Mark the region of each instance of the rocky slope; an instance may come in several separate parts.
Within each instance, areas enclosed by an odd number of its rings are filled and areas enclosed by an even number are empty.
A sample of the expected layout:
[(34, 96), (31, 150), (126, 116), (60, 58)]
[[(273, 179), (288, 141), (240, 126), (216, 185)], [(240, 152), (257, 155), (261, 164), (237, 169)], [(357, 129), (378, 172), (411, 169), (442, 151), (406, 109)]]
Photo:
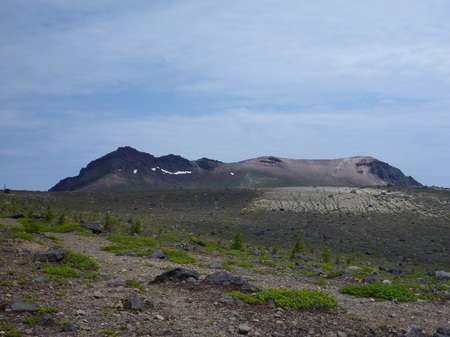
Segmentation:
[(55, 185), (50, 191), (66, 191), (85, 190), (92, 191), (137, 190), (175, 188), (190, 188), (231, 187), (244, 188), (303, 186), (364, 186), (385, 185), (408, 186), (420, 186), (422, 185), (411, 177), (405, 176), (400, 170), (376, 159), (362, 156), (330, 160), (306, 160), (282, 158), (270, 156), (256, 158), (234, 163), (225, 163), (215, 160), (204, 158), (193, 161), (174, 155), (156, 157), (150, 154), (138, 151), (130, 147), (122, 147), (100, 158), (93, 161), (80, 171), (78, 176), (65, 178)]
[[(348, 279), (329, 280), (327, 286), (317, 284), (318, 278), (308, 277), (288, 269), (282, 275), (260, 274), (235, 265), (233, 274), (263, 288), (321, 289), (335, 296), (340, 308), (336, 313), (318, 310), (297, 311), (278, 307), (272, 303), (250, 305), (224, 297), (231, 287), (213, 285), (201, 280), (169, 281), (161, 283), (148, 283), (166, 270), (175, 267), (194, 269), (204, 275), (215, 273), (215, 269), (207, 268), (213, 263), (219, 265), (227, 257), (190, 252), (197, 260), (197, 264), (180, 266), (165, 260), (127, 254), (117, 255), (100, 249), (109, 243), (101, 236), (82, 236), (71, 233), (40, 234), (37, 241), (30, 241), (14, 238), (11, 230), (5, 230), (2, 226), (16, 226), (15, 220), (0, 218), (0, 235), (2, 281), (0, 307), (0, 328), (6, 336), (40, 336), (238, 336), (327, 336), (331, 337), (372, 336), (405, 336), (409, 325), (418, 325), (428, 333), (422, 334), (412, 328), (407, 336), (430, 337), (438, 329), (442, 332), (448, 331), (450, 310), (448, 303), (437, 303), (433, 301), (421, 301), (406, 303), (393, 301), (379, 302), (366, 298), (358, 298), (342, 294), (338, 290), (341, 286), (355, 281)], [(34, 262), (32, 256), (53, 246), (56, 240), (60, 247), (93, 258), (100, 266), (97, 279), (68, 278), (60, 280), (53, 280), (46, 277), (44, 271), (48, 265), (57, 266), (58, 262)], [(125, 280), (136, 280), (137, 284), (130, 284)]]

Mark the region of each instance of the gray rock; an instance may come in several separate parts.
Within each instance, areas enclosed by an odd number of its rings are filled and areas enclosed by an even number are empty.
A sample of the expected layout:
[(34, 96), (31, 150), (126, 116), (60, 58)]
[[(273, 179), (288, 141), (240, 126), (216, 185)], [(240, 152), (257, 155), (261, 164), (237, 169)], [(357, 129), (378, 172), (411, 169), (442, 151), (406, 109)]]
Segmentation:
[(312, 257), (304, 254), (300, 254), (296, 256), (296, 258), (300, 259), (306, 262), (312, 262), (316, 260)]
[(235, 303), (235, 299), (234, 301), (233, 297), (229, 296), (222, 296), (224, 297), (220, 298), (219, 302), (222, 303), (232, 305), (236, 304)]
[(441, 281), (450, 280), (450, 272), (442, 271), (436, 271), (435, 274), (436, 279), (440, 280)]
[(41, 276), (36, 278), (31, 281), (37, 283), (42, 283), (51, 281), (51, 279), (49, 277), (45, 276)]
[(124, 309), (129, 310), (138, 311), (142, 309), (143, 302), (142, 301), (136, 293), (134, 293), (125, 301), (124, 305)]
[(138, 255), (135, 251), (131, 250), (127, 250), (120, 252), (115, 255), (117, 256), (138, 256)]
[(222, 264), (218, 263), (213, 263), (209, 265), (208, 268), (213, 269), (224, 269), (224, 266)]
[(450, 328), (438, 328), (437, 330), (437, 334), (439, 334), (445, 336), (450, 336)]
[(181, 268), (176, 268), (171, 270), (170, 270), (159, 275), (155, 277), (155, 278), (152, 282), (158, 283), (160, 282), (164, 282), (168, 280), (185, 280), (191, 277), (197, 280), (199, 279), (200, 275), (197, 271), (192, 270), (188, 270)]
[(17, 312), (34, 312), (38, 310), (38, 306), (34, 303), (26, 302), (19, 300), (18, 300), (9, 305), (9, 309), (12, 311)]
[(161, 249), (157, 249), (153, 254), (149, 255), (150, 258), (165, 259), (165, 257), (166, 257), (164, 253)]
[(33, 259), (34, 261), (47, 262), (56, 262), (60, 261), (66, 257), (67, 251), (61, 248), (55, 247), (51, 248), (45, 252), (37, 252), (33, 255)]
[(262, 254), (263, 253), (259, 250), (253, 250), (252, 254), (256, 256), (261, 256)]
[(86, 222), (82, 220), (80, 223), (80, 225), (81, 227), (89, 230), (95, 234), (100, 234), (104, 232), (104, 227), (102, 224), (98, 223), (92, 223)]
[(425, 333), (424, 334), (421, 328), (420, 330), (420, 327), (412, 325), (410, 327), (409, 325), (406, 334), (403, 336), (408, 337), (432, 337), (432, 336)]
[(122, 286), (123, 288), (126, 284), (126, 282), (121, 280), (114, 280), (108, 283), (109, 288), (110, 287), (117, 287)]
[(363, 278), (362, 282), (365, 283), (373, 284), (376, 283), (380, 283), (380, 281), (376, 274), (372, 274), (370, 275), (366, 276), (368, 277)]
[(227, 286), (232, 285), (239, 286), (243, 290), (251, 292), (257, 292), (261, 290), (257, 287), (252, 285), (247, 281), (239, 277), (231, 275), (230, 273), (224, 271), (220, 271), (207, 275), (205, 280), (210, 284), (222, 285)]
[(71, 323), (67, 324), (65, 324), (61, 326), (61, 331), (64, 332), (73, 332), (77, 331), (77, 326)]
[(252, 327), (251, 327), (246, 324), (240, 324), (238, 327), (238, 333), (242, 335), (247, 335), (252, 329)]

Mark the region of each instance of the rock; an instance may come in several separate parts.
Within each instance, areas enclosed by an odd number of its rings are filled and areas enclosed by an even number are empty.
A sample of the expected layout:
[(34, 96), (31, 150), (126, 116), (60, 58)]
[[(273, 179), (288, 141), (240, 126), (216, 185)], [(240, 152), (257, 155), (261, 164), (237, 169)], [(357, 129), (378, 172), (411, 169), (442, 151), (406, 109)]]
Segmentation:
[(100, 234), (104, 232), (104, 227), (102, 224), (98, 223), (91, 223), (81, 220), (80, 225), (81, 227), (89, 230), (95, 234)]
[(436, 279), (443, 281), (450, 280), (450, 272), (442, 271), (436, 271), (435, 274)]
[(96, 291), (93, 293), (93, 297), (98, 299), (100, 298), (104, 298), (105, 296), (104, 294), (99, 291)]
[(369, 275), (361, 280), (363, 281), (361, 282), (366, 283), (372, 284), (375, 283), (380, 283), (380, 281), (378, 277), (373, 273), (374, 274)]
[(246, 324), (240, 324), (238, 327), (238, 333), (242, 335), (246, 335), (251, 331), (252, 327), (251, 327)]
[(77, 331), (77, 326), (71, 323), (67, 324), (65, 324), (61, 326), (61, 331), (64, 332), (73, 332)]
[(312, 257), (304, 254), (300, 254), (296, 256), (296, 258), (302, 260), (306, 262), (313, 262), (316, 260)]
[(9, 309), (14, 312), (34, 312), (38, 310), (38, 306), (34, 303), (26, 302), (19, 300), (17, 300), (8, 306), (8, 310)]
[(339, 278), (351, 278), (353, 277), (353, 273), (347, 269), (345, 270), (340, 274), (342, 275), (339, 275)]
[(224, 269), (224, 266), (222, 264), (218, 263), (213, 263), (209, 265), (208, 268), (211, 269)]
[(13, 219), (16, 219), (25, 218), (25, 215), (22, 213), (16, 213), (10, 217)]
[(442, 336), (450, 336), (450, 328), (438, 328), (436, 333)]
[(33, 255), (33, 259), (34, 261), (47, 262), (56, 262), (60, 261), (66, 257), (67, 251), (61, 248), (55, 247), (51, 248), (45, 252), (37, 252)]
[(161, 249), (157, 249), (155, 252), (148, 256), (151, 258), (164, 259), (166, 258), (164, 257), (166, 257), (164, 253)]
[(44, 315), (39, 318), (39, 324), (47, 326), (50, 326), (54, 324), (55, 323), (53, 319), (53, 318), (49, 317), (51, 316)]
[(122, 287), (126, 286), (126, 282), (121, 280), (114, 280), (108, 283), (109, 288), (110, 287), (120, 287), (120, 286)]
[(261, 256), (262, 254), (263, 253), (259, 250), (254, 250), (253, 249), (252, 254), (256, 256)]
[(224, 297), (220, 298), (219, 302), (222, 303), (232, 305), (236, 304), (235, 303), (235, 299), (234, 301), (233, 297), (229, 296), (222, 296)]
[(42, 283), (51, 281), (51, 279), (49, 277), (45, 276), (42, 276), (38, 277), (32, 280), (32, 282), (38, 283)]
[(80, 310), (76, 310), (76, 315), (79, 316), (85, 316), (87, 314), (86, 311), (79, 309)]
[(420, 327), (412, 325), (410, 327), (409, 325), (406, 334), (403, 336), (408, 337), (431, 337), (430, 335), (423, 333), (422, 329), (420, 329)]
[(164, 319), (165, 318), (161, 315), (157, 314), (156, 316), (155, 314), (155, 319), (163, 321)]
[(388, 285), (392, 284), (392, 281), (386, 279), (381, 282), (384, 284), (388, 284)]
[(126, 300), (123, 307), (127, 310), (138, 311), (142, 309), (143, 302), (142, 301), (136, 293), (134, 293), (127, 299)]
[(210, 284), (223, 285), (227, 286), (230, 285), (234, 285), (238, 286), (243, 290), (251, 292), (257, 292), (261, 290), (257, 287), (252, 285), (247, 281), (239, 277), (231, 275), (230, 273), (223, 271), (219, 271), (221, 272), (217, 272), (207, 275), (205, 280)]
[(200, 275), (197, 271), (192, 270), (188, 270), (181, 268), (175, 268), (157, 276), (155, 278), (152, 282), (164, 282), (168, 280), (185, 280), (189, 278), (190, 277), (192, 277), (197, 280), (199, 279)]
[(114, 255), (119, 256), (138, 256), (138, 255), (135, 251), (131, 250), (127, 250), (120, 252)]

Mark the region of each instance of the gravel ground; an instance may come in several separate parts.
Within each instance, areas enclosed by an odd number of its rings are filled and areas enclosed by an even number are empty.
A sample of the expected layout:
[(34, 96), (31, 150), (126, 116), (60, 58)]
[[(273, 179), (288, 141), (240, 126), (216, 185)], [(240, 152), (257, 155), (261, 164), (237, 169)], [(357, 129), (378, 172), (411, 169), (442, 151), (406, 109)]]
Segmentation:
[[(408, 325), (418, 325), (431, 335), (439, 327), (450, 327), (450, 303), (417, 302), (411, 303), (380, 302), (339, 294), (338, 289), (350, 281), (332, 279), (324, 289), (314, 284), (315, 278), (307, 277), (293, 271), (284, 276), (262, 275), (237, 266), (232, 273), (242, 277), (262, 288), (302, 288), (321, 289), (334, 295), (340, 307), (339, 311), (335, 313), (316, 311), (295, 312), (287, 308), (278, 308), (270, 303), (254, 306), (239, 302), (232, 304), (223, 302), (223, 294), (232, 289), (207, 284), (203, 281), (154, 283), (149, 282), (170, 267), (180, 267), (170, 261), (151, 259), (145, 257), (119, 256), (99, 249), (108, 243), (102, 236), (80, 236), (72, 233), (51, 235), (59, 238), (61, 247), (93, 257), (100, 265), (98, 280), (71, 279), (64, 281), (33, 282), (37, 277), (45, 275), (23, 250), (43, 251), (54, 244), (46, 234), (39, 234), (37, 243), (12, 238), (12, 232), (2, 229), (0, 242), (2, 251), (0, 269), (2, 284), (0, 288), (0, 324), (12, 324), (17, 332), (24, 336), (103, 336), (116, 334), (116, 336), (236, 336), (246, 334), (250, 336), (404, 336)], [(49, 306), (57, 309), (55, 313), (44, 314), (50, 319), (31, 324), (23, 324), (23, 319), (33, 314), (25, 312), (14, 312), (5, 308), (9, 302), (25, 298), (35, 303), (40, 307)], [(211, 269), (201, 267), (213, 262), (221, 262), (222, 257), (203, 254), (192, 254), (198, 262), (183, 268), (194, 269), (203, 274), (212, 273)], [(145, 287), (141, 290), (109, 285), (112, 280), (140, 279)], [(142, 309), (137, 311), (127, 309), (128, 300), (134, 293), (142, 302)], [(63, 332), (61, 326), (65, 323), (75, 324), (76, 331)], [(0, 219), (0, 224), (12, 225), (14, 221), (10, 219)]]

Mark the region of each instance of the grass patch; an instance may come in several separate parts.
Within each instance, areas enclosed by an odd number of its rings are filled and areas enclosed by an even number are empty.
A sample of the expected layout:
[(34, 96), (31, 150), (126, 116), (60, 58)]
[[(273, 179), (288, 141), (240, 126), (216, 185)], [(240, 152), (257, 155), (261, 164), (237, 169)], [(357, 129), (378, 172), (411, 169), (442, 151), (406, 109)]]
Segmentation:
[(15, 329), (14, 325), (10, 324), (0, 324), (0, 331), (4, 331), (4, 335), (3, 333), (2, 336), (7, 337), (21, 337), (22, 335), (18, 332)]
[(125, 250), (131, 250), (135, 251), (139, 255), (148, 255), (148, 248), (156, 247), (157, 241), (150, 237), (130, 236), (116, 235), (113, 236), (109, 236), (107, 239), (112, 242), (112, 245), (101, 247), (101, 251), (102, 250), (110, 252), (117, 253), (121, 252)]
[(142, 283), (137, 280), (133, 279), (128, 279), (124, 281), (126, 282), (125, 283), (127, 288), (135, 288), (141, 290), (141, 291), (144, 290), (144, 287)]
[(196, 262), (196, 259), (184, 252), (175, 250), (163, 249), (163, 251), (166, 256), (171, 262), (181, 264), (191, 264)]
[(337, 303), (334, 297), (328, 293), (316, 290), (304, 289), (269, 289), (253, 294), (248, 294), (237, 291), (231, 292), (230, 294), (235, 300), (239, 299), (249, 304), (257, 304), (262, 303), (268, 300), (273, 300), (277, 306), (282, 307), (287, 306), (294, 310), (312, 310), (316, 309), (334, 311), (337, 307)]
[(68, 250), (66, 256), (62, 262), (62, 264), (56, 266), (50, 265), (44, 268), (43, 270), (46, 275), (54, 279), (69, 278), (78, 278), (93, 279), (97, 278), (97, 274), (95, 272), (99, 267), (98, 263), (92, 258), (79, 253)]
[(35, 324), (39, 322), (40, 318), (39, 316), (36, 316), (32, 315), (34, 316), (29, 316), (22, 319), (22, 323), (27, 324)]
[(34, 239), (34, 234), (25, 232), (17, 232), (19, 233), (14, 233), (13, 237), (28, 241), (33, 241)]
[(365, 285), (350, 285), (342, 287), (340, 290), (341, 293), (355, 296), (360, 297), (373, 298), (380, 301), (391, 300), (395, 300), (403, 302), (410, 302), (418, 300), (415, 293), (410, 290), (404, 285), (375, 284), (369, 284)]
[(57, 309), (54, 307), (47, 306), (43, 306), (39, 308), (38, 309), (38, 313), (41, 314), (49, 313), (53, 313), (57, 312)]

